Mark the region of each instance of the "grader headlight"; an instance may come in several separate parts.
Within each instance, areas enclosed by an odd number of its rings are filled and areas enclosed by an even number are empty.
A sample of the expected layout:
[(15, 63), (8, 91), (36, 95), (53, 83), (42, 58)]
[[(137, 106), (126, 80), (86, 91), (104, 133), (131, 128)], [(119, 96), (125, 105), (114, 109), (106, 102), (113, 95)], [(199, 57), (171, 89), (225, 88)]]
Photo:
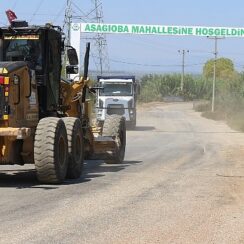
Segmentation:
[(0, 76), (0, 88), (1, 86), (0, 93), (0, 102), (1, 116), (3, 120), (8, 120), (9, 118), (9, 107), (8, 103), (9, 91), (10, 77)]
[(9, 77), (0, 76), (0, 84), (3, 85), (8, 85), (9, 83)]

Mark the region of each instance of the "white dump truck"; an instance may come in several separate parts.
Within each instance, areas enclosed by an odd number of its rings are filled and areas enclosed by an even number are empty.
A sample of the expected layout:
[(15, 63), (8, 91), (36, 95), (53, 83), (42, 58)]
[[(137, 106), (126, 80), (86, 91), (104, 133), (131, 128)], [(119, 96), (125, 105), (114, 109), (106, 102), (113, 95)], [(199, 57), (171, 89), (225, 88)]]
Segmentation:
[(97, 93), (96, 115), (99, 122), (103, 122), (108, 115), (116, 114), (122, 116), (126, 119), (126, 123), (128, 127), (132, 129), (136, 127), (136, 104), (137, 96), (139, 93), (139, 88), (138, 84), (135, 79), (135, 76), (98, 76), (98, 84), (100, 89)]

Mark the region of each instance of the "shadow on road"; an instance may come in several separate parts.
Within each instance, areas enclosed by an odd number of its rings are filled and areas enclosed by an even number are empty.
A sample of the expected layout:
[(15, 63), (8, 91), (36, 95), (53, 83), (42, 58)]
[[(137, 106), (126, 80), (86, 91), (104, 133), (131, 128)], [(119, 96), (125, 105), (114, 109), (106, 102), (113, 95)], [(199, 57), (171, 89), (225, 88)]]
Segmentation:
[(181, 130), (183, 131), (177, 130), (179, 131), (175, 130), (155, 130), (156, 132), (161, 133), (178, 134), (193, 134), (191, 133), (198, 134), (243, 134), (243, 132), (235, 131), (202, 131), (186, 130), (187, 131)]
[(59, 188), (55, 185), (40, 185), (40, 184), (37, 180), (35, 170), (31, 169), (28, 170), (1, 170), (0, 173), (0, 188), (3, 187), (7, 187), (19, 189), (28, 188), (33, 188), (31, 187), (40, 188), (46, 190), (50, 190)]
[(105, 176), (105, 173), (113, 172), (115, 173), (123, 170), (132, 165), (139, 164), (143, 162), (141, 161), (125, 161), (121, 164), (107, 164), (102, 160), (89, 160), (91, 161), (86, 161), (85, 166), (85, 168), (82, 179), (88, 180), (94, 178), (94, 174), (97, 177), (101, 177)]
[(138, 131), (152, 131), (156, 129), (154, 126), (138, 126), (133, 130)]
[(64, 185), (70, 185), (79, 184), (91, 181), (92, 179), (100, 177), (104, 177), (106, 173), (111, 172), (115, 173), (120, 171), (132, 165), (141, 163), (143, 161), (125, 161), (121, 164), (106, 164), (101, 160), (88, 160), (90, 161), (85, 161), (83, 175), (79, 179), (73, 180), (66, 180), (60, 185), (45, 185), (39, 183), (36, 177), (36, 173), (34, 169), (16, 170), (0, 170), (0, 187), (13, 188), (19, 189), (30, 188), (34, 188), (46, 190), (54, 190), (59, 188)]

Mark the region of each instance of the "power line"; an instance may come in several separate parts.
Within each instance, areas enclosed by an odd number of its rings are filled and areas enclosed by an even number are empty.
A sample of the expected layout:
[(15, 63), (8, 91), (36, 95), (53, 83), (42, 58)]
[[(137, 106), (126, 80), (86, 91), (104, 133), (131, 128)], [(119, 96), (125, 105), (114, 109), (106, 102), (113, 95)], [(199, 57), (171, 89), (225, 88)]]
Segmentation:
[(97, 10), (97, 8), (102, 6), (102, 3), (99, 3), (96, 7), (89, 12), (86, 16), (87, 17)]
[(5, 23), (1, 21), (0, 20), (0, 24), (1, 24), (5, 27), (9, 26)]
[[(36, 13), (35, 16), (59, 16), (59, 14), (55, 14), (45, 13)], [(33, 13), (22, 12), (18, 12), (18, 16), (19, 14), (22, 15), (30, 15)], [(4, 16), (7, 14), (3, 13), (0, 13), (0, 15)]]
[(57, 22), (56, 21), (60, 16), (61, 18), (61, 13), (65, 10), (66, 4), (64, 4), (62, 8), (60, 10), (57, 15), (53, 15), (51, 16), (56, 16), (53, 20), (52, 22), (55, 23), (53, 22)]
[(18, 2), (18, 0), (16, 0), (11, 7), (11, 9), (14, 9), (16, 6)]
[(46, 0), (40, 0), (38, 5), (37, 6), (37, 7), (32, 16), (30, 20), (30, 23), (32, 21), (37, 13), (44, 2)]
[(92, 22), (92, 19), (88, 18), (89, 17), (85, 15), (88, 15), (82, 10), (81, 9), (78, 5), (73, 2), (72, 3), (75, 7), (83, 16), (77, 16), (77, 18), (80, 18), (86, 21), (84, 22), (87, 22), (87, 20), (91, 22)]
[(78, 15), (80, 14), (78, 13), (74, 10), (73, 9), (73, 13), (77, 15), (78, 16), (73, 15), (72, 18), (73, 19), (77, 19), (82, 20), (82, 21), (87, 23), (88, 21), (88, 20)]
[[(128, 65), (142, 66), (149, 67), (180, 67), (183, 65), (179, 64), (170, 64), (166, 65), (162, 64), (148, 64), (132, 62), (123, 61), (110, 58), (109, 60), (112, 62), (125, 64)], [(190, 64), (186, 65), (185, 63), (185, 67), (189, 67), (198, 66), (204, 65), (206, 63), (192, 63), (194, 64)]]
[(97, 64), (96, 60), (98, 57), (93, 54), (95, 53), (91, 52), (91, 56), (93, 60), (97, 70), (99, 70), (98, 64)]

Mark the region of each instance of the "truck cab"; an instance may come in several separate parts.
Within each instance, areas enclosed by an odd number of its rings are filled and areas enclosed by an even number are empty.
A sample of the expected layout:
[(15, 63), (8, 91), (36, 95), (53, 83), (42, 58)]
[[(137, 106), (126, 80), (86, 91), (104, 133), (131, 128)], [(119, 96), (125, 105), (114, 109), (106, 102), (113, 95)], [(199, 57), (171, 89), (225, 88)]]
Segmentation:
[(97, 103), (96, 108), (97, 120), (102, 123), (108, 115), (116, 114), (122, 116), (126, 119), (126, 123), (128, 127), (134, 128), (136, 125), (136, 112), (137, 88), (137, 84), (134, 76), (98, 76), (98, 81), (100, 89), (97, 95)]

